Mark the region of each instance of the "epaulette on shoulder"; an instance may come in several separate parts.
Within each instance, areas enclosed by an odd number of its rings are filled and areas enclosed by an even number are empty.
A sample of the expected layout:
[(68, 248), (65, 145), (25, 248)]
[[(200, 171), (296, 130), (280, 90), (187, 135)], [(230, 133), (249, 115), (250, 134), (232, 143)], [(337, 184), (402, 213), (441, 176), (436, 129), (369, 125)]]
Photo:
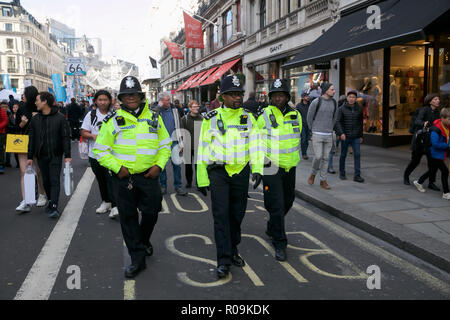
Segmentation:
[(204, 119), (209, 120), (216, 116), (219, 113), (215, 110), (214, 110), (210, 112), (204, 117)]
[(106, 116), (103, 122), (106, 123), (111, 119), (115, 117), (116, 116), (116, 112), (115, 111), (111, 113)]
[(256, 120), (257, 119), (263, 114), (265, 109), (264, 108), (260, 108), (262, 109), (259, 109), (255, 115)]

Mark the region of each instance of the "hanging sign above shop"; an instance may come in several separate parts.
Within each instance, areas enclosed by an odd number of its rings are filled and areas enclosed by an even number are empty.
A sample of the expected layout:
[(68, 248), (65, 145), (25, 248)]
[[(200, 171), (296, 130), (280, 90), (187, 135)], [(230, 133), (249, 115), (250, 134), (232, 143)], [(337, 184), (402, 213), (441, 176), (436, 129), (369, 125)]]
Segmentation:
[(314, 65), (314, 69), (317, 70), (326, 70), (331, 69), (331, 62), (329, 61), (326, 62), (318, 63)]

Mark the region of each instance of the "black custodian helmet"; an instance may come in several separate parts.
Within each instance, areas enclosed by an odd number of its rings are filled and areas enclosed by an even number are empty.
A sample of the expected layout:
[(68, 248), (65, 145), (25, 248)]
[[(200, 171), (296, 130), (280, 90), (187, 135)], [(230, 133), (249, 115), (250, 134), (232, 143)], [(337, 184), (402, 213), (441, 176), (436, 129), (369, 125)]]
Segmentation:
[(283, 92), (287, 94), (289, 98), (289, 100), (291, 99), (290, 88), (289, 84), (288, 84), (287, 80), (283, 79), (276, 79), (272, 84), (269, 93), (269, 98), (271, 98), (272, 94), (276, 92)]
[(141, 95), (143, 100), (145, 98), (145, 94), (142, 90), (139, 80), (135, 77), (131, 76), (126, 76), (122, 81), (120, 87), (120, 92), (118, 96), (118, 100), (122, 100), (121, 97), (126, 94), (133, 94), (137, 93)]
[(233, 75), (228, 75), (221, 81), (220, 88), (220, 94), (223, 94), (229, 92), (244, 92), (244, 90), (240, 80), (237, 76)]

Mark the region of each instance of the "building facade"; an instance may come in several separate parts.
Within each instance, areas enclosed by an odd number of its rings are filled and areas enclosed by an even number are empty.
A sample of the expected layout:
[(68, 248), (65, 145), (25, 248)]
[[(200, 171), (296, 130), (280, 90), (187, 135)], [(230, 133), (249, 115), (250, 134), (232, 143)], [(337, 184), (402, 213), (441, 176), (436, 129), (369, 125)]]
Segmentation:
[[(450, 92), (449, 27), (448, 0), (432, 0), (432, 4), (426, 5), (419, 0), (406, 1), (380, 0), (237, 0), (233, 1), (203, 1), (196, 14), (216, 24), (203, 21), (205, 49), (183, 49), (184, 60), (174, 60), (163, 42), (161, 43), (162, 85), (164, 90), (173, 92), (175, 97), (185, 102), (193, 98), (203, 102), (213, 100), (221, 77), (231, 72), (238, 75), (245, 81), (246, 99), (250, 92), (255, 92), (258, 100), (267, 103), (270, 84), (276, 77), (290, 80), (293, 104), (299, 102), (302, 91), (307, 91), (314, 97), (320, 94), (319, 86), (324, 80), (333, 83), (339, 95), (343, 95), (351, 89), (358, 90), (365, 116), (365, 141), (369, 144), (387, 147), (409, 143), (412, 136), (408, 131), (412, 112), (422, 105), (424, 96), (432, 91), (441, 94), (442, 106), (448, 106)], [(359, 45), (358, 50), (337, 52), (340, 46), (347, 43), (350, 49), (352, 39), (362, 33), (363, 43), (369, 14), (365, 11), (373, 4), (383, 10), (378, 17), (385, 25), (394, 20), (393, 25), (378, 34), (390, 33), (391, 38), (383, 42), (374, 51), (371, 45)], [(307, 50), (320, 40), (329, 42), (322, 45), (325, 55), (314, 59), (315, 53)], [(184, 30), (174, 34), (168, 40), (184, 46)], [(423, 11), (422, 15), (410, 20), (405, 12), (414, 6)], [(357, 19), (331, 37), (326, 37), (342, 24), (342, 19), (351, 21)], [(223, 65), (227, 70), (214, 78), (208, 71), (215, 66), (219, 70)], [(297, 55), (305, 52), (304, 63), (295, 63)], [(409, 25), (417, 24), (416, 29), (408, 30)], [(408, 12), (412, 17), (416, 12)], [(401, 28), (407, 30), (402, 35)]]
[[(65, 60), (65, 56), (69, 49), (51, 36), (49, 30), (49, 25), (40, 23), (20, 5), (20, 1), (14, 1), (10, 3), (0, 2), (0, 74), (9, 74), (11, 81), (11, 86), (19, 93), (23, 91), (26, 83), (30, 83), (36, 87), (39, 91), (47, 91), (54, 86), (51, 78), (52, 74), (59, 73), (64, 80)], [(0, 88), (4, 87), (3, 83), (0, 83)]]

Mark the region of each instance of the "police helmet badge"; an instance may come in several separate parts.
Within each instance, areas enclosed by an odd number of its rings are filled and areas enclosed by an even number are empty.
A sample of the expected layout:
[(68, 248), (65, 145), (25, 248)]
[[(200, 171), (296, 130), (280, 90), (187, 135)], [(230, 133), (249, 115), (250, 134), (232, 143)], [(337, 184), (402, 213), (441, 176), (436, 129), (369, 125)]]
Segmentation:
[(282, 87), (282, 83), (280, 79), (277, 79), (274, 83), (274, 87), (277, 88), (278, 88)]
[(238, 77), (237, 76), (233, 76), (233, 80), (232, 82), (234, 86), (239, 87), (240, 85), (240, 81)]
[(132, 88), (136, 87), (135, 86), (135, 83), (132, 77), (128, 77), (126, 81), (126, 87), (131, 89)]

